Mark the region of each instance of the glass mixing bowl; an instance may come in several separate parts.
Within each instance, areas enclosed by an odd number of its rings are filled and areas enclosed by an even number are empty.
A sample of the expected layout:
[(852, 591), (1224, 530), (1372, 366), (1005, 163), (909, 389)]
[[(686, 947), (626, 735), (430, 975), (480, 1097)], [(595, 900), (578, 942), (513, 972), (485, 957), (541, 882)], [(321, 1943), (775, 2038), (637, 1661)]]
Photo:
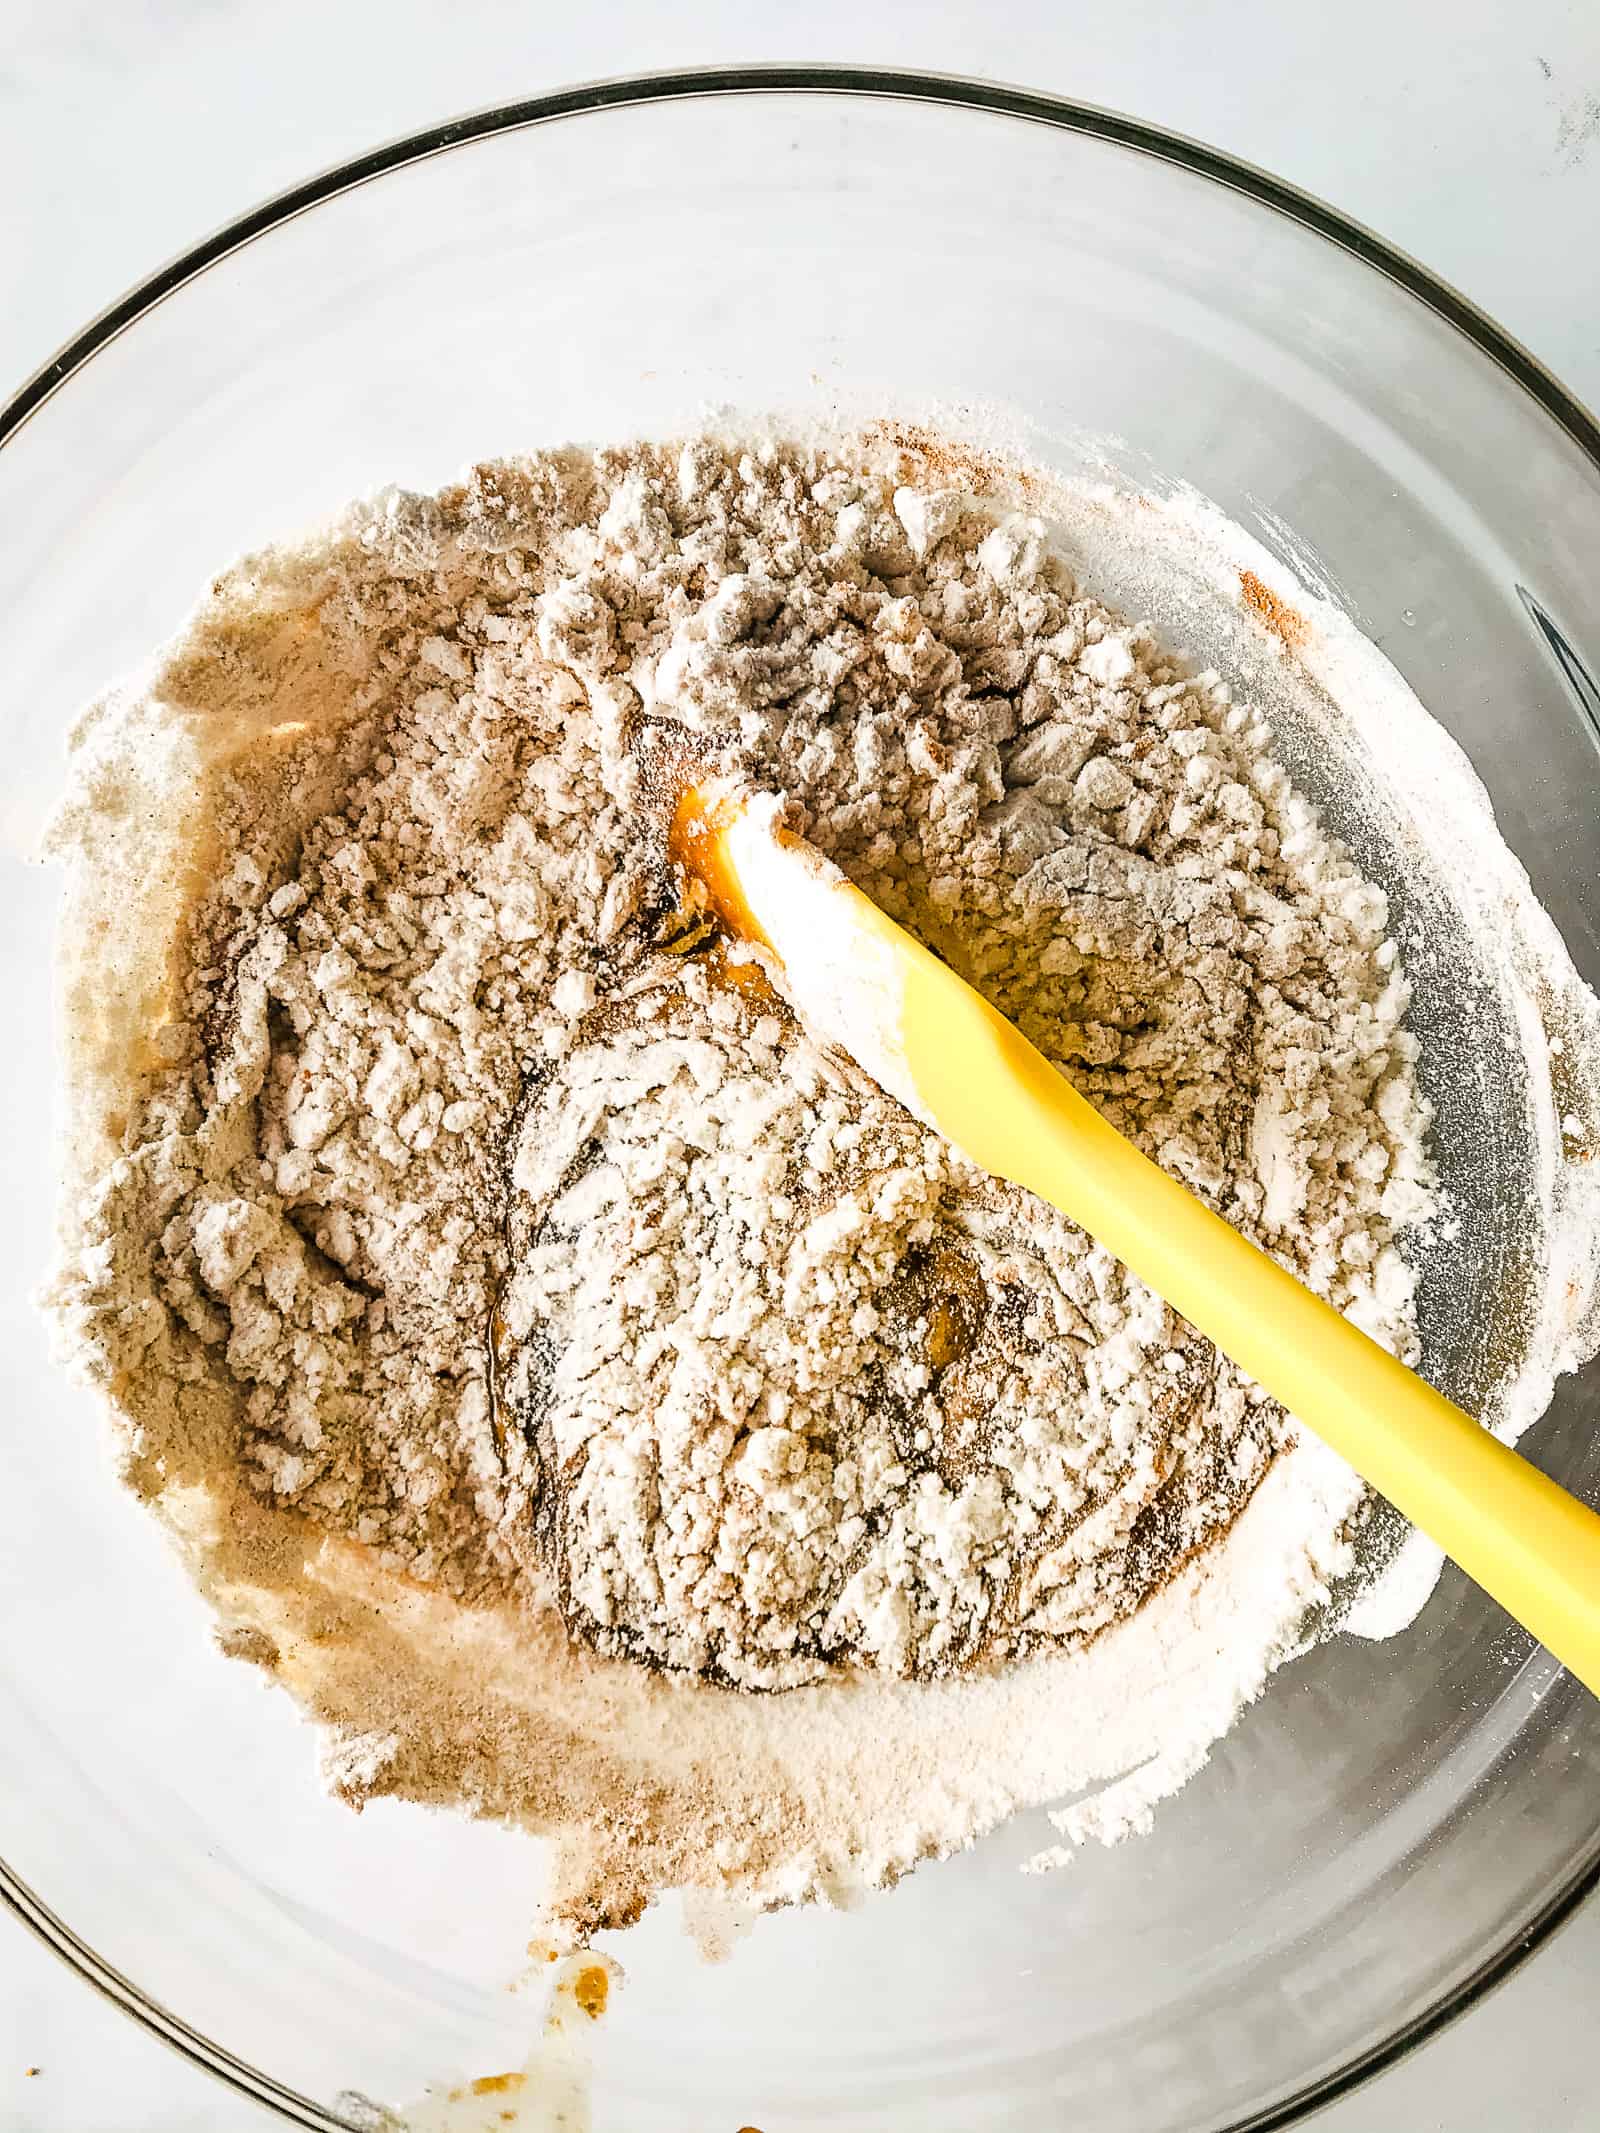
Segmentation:
[[(307, 1736), (284, 1701), (215, 1650), (181, 1571), (103, 1466), (93, 1403), (56, 1373), (31, 1299), (52, 1245), (51, 955), (58, 882), (32, 862), (77, 708), (174, 629), (215, 567), (387, 480), (434, 486), (472, 459), (557, 440), (672, 432), (704, 407), (1005, 402), (1034, 427), (1033, 449), (1063, 462), (1075, 431), (1195, 486), (1293, 562), (1286, 526), (1318, 554), (1341, 600), (1467, 750), (1585, 977), (1600, 980), (1599, 428), (1551, 379), (1463, 300), (1327, 209), (1210, 151), (1099, 112), (975, 83), (789, 68), (601, 85), (490, 112), (382, 150), (262, 208), (152, 279), (87, 330), (0, 415), (7, 1049), (0, 1140), (11, 1214), (2, 1239), (7, 1480), (0, 1501), (7, 1753), (0, 1760), (0, 1836), (9, 1902), (91, 1980), (199, 2063), (308, 2128), (375, 2123), (358, 2095), (400, 2106), (429, 2084), (518, 2065), (537, 2017), (504, 1987), (523, 1963), (541, 1872), (531, 1840), (384, 1802), (357, 1819), (319, 1793)], [(718, 1968), (692, 1959), (671, 1904), (613, 1944), (628, 1978), (592, 2038), (594, 2123), (605, 2129), (1096, 2127), (1098, 2133), (1192, 2133), (1283, 2125), (1397, 2055), (1483, 1991), (1576, 1904), (1600, 1871), (1600, 1707), (1449, 1570), (1415, 1628), (1387, 1644), (1338, 1637), (1284, 1671), (1145, 1841), (1081, 1856), (1065, 1880), (1014, 1871), (1049, 1835), (1033, 1816), (849, 1914), (765, 1919)], [(1575, 1489), (1600, 1489), (1599, 1368), (1567, 1381), (1525, 1446)]]

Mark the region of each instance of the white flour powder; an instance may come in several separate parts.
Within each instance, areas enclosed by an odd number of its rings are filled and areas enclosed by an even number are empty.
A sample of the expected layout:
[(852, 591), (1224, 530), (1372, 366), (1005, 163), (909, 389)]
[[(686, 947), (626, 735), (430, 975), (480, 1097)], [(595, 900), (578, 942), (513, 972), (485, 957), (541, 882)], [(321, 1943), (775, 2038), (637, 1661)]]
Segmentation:
[(120, 1418), (127, 1474), (179, 1534), (236, 1650), (277, 1673), (327, 1726), (336, 1788), (473, 1804), (556, 1840), (558, 1915), (577, 1931), (628, 1918), (661, 1886), (692, 1883), (777, 1902), (887, 1878), (1017, 1807), (1149, 1762), (1104, 1826), (1137, 1822), (1252, 1697), (1345, 1563), (1359, 1487), (1233, 1368), (1062, 1217), (980, 1174), (849, 1065), (824, 1054), (684, 909), (664, 843), (674, 778), (712, 766), (783, 794), (792, 823), (999, 1004), (1136, 1141), (1396, 1352), (1414, 1356), (1413, 1276), (1402, 1243), (1433, 1211), (1406, 997), (1384, 904), (1289, 784), (1258, 718), (1075, 584), (1018, 490), (977, 460), (859, 440), (826, 448), (698, 442), (497, 464), (439, 498), (392, 495), (316, 540), (241, 563), (144, 681), (85, 720), (59, 842), (82, 858), (68, 960), (80, 1134), (54, 1309)]

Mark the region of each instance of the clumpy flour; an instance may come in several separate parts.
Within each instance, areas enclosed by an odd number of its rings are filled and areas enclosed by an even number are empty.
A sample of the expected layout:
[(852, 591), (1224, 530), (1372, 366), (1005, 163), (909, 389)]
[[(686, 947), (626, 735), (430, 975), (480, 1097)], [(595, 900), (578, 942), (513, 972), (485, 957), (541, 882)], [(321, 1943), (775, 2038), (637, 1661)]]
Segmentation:
[(1438, 1213), (1407, 993), (1385, 902), (1292, 786), (1256, 713), (1074, 580), (1025, 477), (883, 432), (813, 445), (703, 440), (490, 464), (439, 497), (393, 494), (229, 571), (149, 673), (85, 717), (56, 843), (77, 861), (64, 957), (76, 1124), (54, 1311), (73, 1361), (106, 1391), (128, 1481), (157, 1505), (218, 1613), (225, 1645), (278, 1676), (322, 1727), (327, 1781), (355, 1804), (382, 1792), (506, 1817), (552, 1840), (556, 1925), (581, 1935), (677, 1885), (773, 1904), (884, 1881), (1026, 1806), (1139, 1775), (1055, 1818), (1068, 1838), (1117, 1834), (1195, 1768), (1347, 1570), (1366, 1506), (1352, 1476), (1070, 1222), (972, 1166), (806, 1030), (686, 903), (665, 844), (675, 780), (727, 770), (779, 795), (789, 822), (983, 990), (1138, 1144), (1397, 1353), (1416, 1358), (1414, 1243)]

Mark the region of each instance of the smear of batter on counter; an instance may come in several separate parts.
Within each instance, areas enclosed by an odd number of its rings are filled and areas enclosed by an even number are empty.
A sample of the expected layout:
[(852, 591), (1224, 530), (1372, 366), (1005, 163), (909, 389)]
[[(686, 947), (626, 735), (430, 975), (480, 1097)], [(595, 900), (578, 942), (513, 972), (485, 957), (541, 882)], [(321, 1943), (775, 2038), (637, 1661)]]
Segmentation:
[[(884, 1882), (1016, 1810), (1139, 1769), (1131, 1786), (1063, 1821), (1069, 1836), (1117, 1835), (1191, 1772), (1328, 1600), (1366, 1513), (1360, 1484), (1203, 1340), (1054, 1210), (978, 1172), (851, 1065), (816, 1046), (685, 896), (667, 837), (682, 780), (725, 771), (780, 794), (791, 823), (998, 1004), (1134, 1141), (1400, 1355), (1416, 1358), (1415, 1249), (1436, 1212), (1406, 983), (1385, 902), (1289, 780), (1261, 717), (1080, 584), (1052, 538), (1041, 476), (883, 433), (819, 443), (698, 439), (494, 463), (437, 497), (390, 493), (306, 540), (236, 565), (143, 678), (85, 716), (56, 845), (76, 862), (65, 954), (76, 1132), (53, 1305), (71, 1354), (115, 1409), (125, 1475), (175, 1533), (234, 1650), (275, 1674), (323, 1727), (328, 1783), (355, 1804), (385, 1793), (505, 1816), (554, 1842), (556, 1928), (578, 1937), (681, 1885), (773, 1904)], [(1288, 649), (1305, 621), (1247, 572), (1244, 599)]]

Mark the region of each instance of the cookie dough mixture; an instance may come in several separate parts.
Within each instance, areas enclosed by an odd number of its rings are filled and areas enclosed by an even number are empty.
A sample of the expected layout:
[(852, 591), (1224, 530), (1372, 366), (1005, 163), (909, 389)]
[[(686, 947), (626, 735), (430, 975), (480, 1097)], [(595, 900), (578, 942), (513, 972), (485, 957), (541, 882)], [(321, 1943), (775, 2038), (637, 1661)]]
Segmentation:
[(278, 1674), (326, 1729), (329, 1781), (355, 1801), (385, 1791), (509, 1816), (555, 1840), (557, 1916), (586, 1931), (681, 1883), (777, 1901), (885, 1879), (1012, 1811), (1143, 1760), (1151, 1797), (1178, 1782), (1297, 1640), (1348, 1555), (1359, 1487), (1214, 1350), (1060, 1215), (976, 1170), (805, 1031), (687, 900), (665, 834), (681, 780), (711, 765), (783, 795), (791, 824), (982, 989), (1137, 1143), (1403, 1357), (1417, 1352), (1409, 1239), (1435, 1210), (1407, 992), (1384, 902), (1290, 784), (1260, 718), (1073, 579), (1021, 485), (980, 462), (877, 435), (820, 445), (695, 441), (489, 464), (442, 496), (388, 495), (311, 540), (233, 568), (146, 677), (86, 717), (58, 842), (78, 858), (67, 962), (77, 1130), (54, 1312), (115, 1411), (126, 1474), (176, 1531), (235, 1651)]

